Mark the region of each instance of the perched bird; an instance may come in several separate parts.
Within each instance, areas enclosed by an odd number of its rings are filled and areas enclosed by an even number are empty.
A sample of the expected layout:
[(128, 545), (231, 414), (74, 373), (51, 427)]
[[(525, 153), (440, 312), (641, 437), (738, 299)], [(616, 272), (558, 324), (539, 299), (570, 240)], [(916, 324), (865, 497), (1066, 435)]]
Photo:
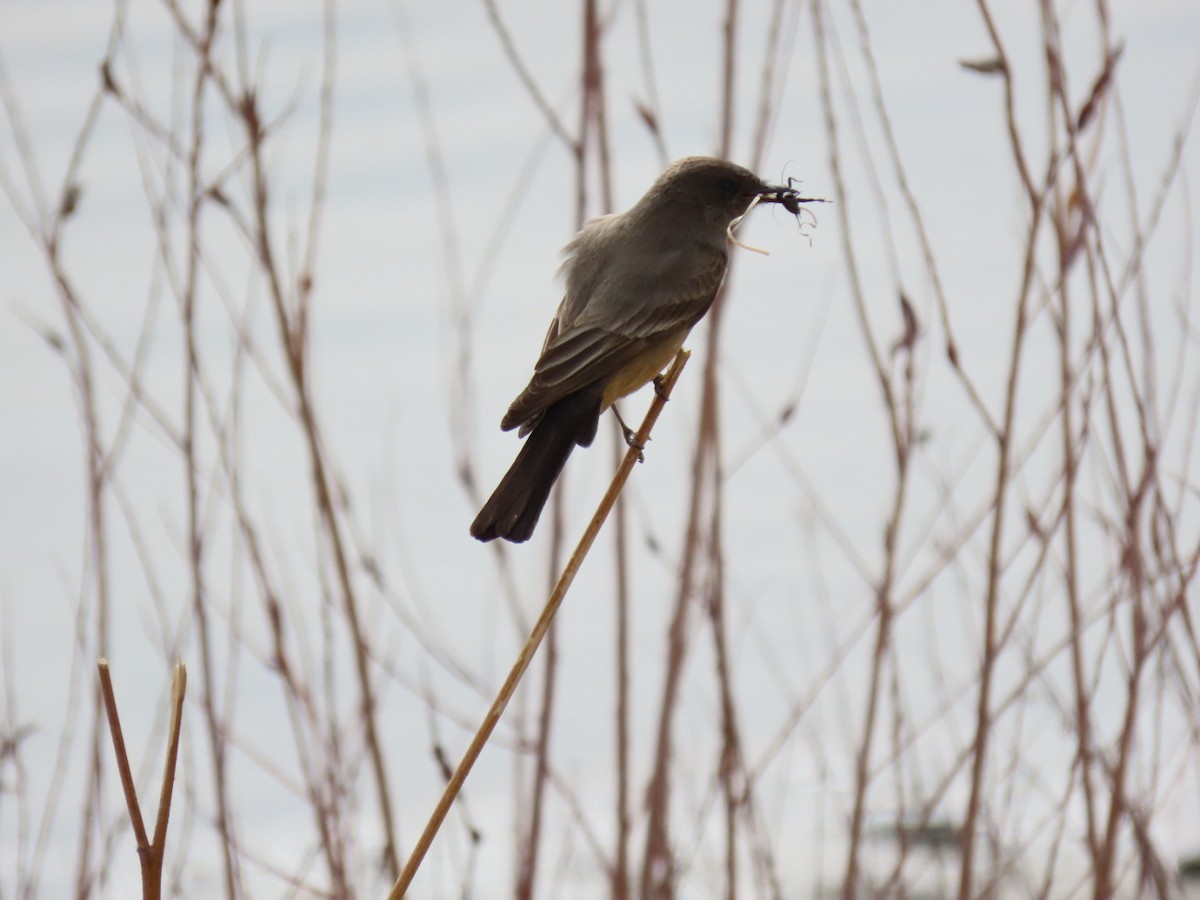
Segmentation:
[(518, 429), (526, 444), (472, 524), (469, 532), (481, 542), (499, 538), (522, 543), (531, 536), (551, 490), (575, 445), (588, 447), (596, 435), (600, 415), (617, 400), (649, 383), (670, 363), (691, 330), (710, 308), (728, 268), (729, 226), (755, 202), (794, 203), (798, 195), (789, 187), (768, 185), (747, 169), (721, 159), (692, 156), (671, 164), (630, 210), (591, 220), (567, 246), (563, 265), (566, 293), (550, 326), (529, 384), (511, 404), (501, 423), (502, 430)]

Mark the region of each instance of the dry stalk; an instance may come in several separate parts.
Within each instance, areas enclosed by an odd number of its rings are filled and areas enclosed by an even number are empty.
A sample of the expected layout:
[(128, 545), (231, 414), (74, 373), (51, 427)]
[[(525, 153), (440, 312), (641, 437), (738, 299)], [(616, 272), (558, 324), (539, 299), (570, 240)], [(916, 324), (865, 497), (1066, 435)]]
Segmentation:
[[(638, 459), (640, 451), (635, 447), (630, 447), (590, 522), (569, 560), (507, 677), (444, 791), (388, 897), (393, 900), (404, 897), (444, 819), (522, 679), (565, 596)], [(682, 350), (662, 378), (654, 400), (636, 436), (636, 443), (644, 446), (690, 355), (688, 351)]]
[(165, 856), (165, 846), (175, 779), (176, 764), (181, 734), (183, 704), (186, 692), (186, 670), (182, 663), (177, 664), (172, 675), (171, 692), (171, 710), (165, 761), (153, 838), (148, 838), (126, 749), (108, 662), (101, 658), (98, 663), (99, 687), (108, 721), (119, 775), (135, 838), (142, 876), (143, 900), (158, 900), (162, 894), (162, 873)]

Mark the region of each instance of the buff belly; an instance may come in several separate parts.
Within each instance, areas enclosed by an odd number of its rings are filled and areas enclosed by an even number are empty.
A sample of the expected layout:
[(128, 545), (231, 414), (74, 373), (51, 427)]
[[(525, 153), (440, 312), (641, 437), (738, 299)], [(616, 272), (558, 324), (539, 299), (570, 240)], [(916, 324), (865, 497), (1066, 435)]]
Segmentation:
[(691, 328), (685, 328), (670, 335), (633, 360), (616, 374), (604, 389), (601, 408), (606, 409), (619, 399), (639, 389), (663, 372), (681, 348)]

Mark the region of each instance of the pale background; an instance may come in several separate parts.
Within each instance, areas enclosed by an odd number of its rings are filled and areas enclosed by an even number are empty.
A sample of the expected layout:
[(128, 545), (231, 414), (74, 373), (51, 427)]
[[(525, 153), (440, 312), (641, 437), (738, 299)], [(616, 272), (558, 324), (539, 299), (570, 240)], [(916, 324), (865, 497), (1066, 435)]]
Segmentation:
[[(853, 302), (842, 228), (848, 228), (866, 310), (895, 384), (902, 383), (900, 288), (911, 299), (923, 331), (915, 352), (920, 434), (898, 546), (895, 596), (915, 598), (897, 618), (872, 757), (880, 772), (867, 788), (868, 824), (888, 823), (929, 799), (973, 736), (996, 450), (946, 359), (935, 291), (887, 151), (850, 7), (826, 8), (846, 193), (837, 194), (821, 100), (810, 3), (781, 3), (785, 47), (775, 122), (757, 169), (769, 182), (796, 176), (808, 194), (832, 199), (802, 231), (781, 209), (756, 210), (739, 236), (771, 255), (735, 252), (720, 357), (726, 619), (742, 742), (783, 896), (810, 896), (841, 884), (875, 634), (875, 591), (896, 478), (889, 426)], [(441, 791), (432, 743), (456, 761), (521, 642), (513, 605), (532, 620), (549, 585), (551, 526), (500, 556), (466, 534), (478, 504), (456, 473), (464, 453), (487, 492), (519, 447), (497, 422), (525, 380), (556, 302), (558, 251), (575, 230), (574, 161), (521, 85), (480, 2), (337, 3), (328, 177), (313, 266), (310, 379), (324, 446), (349, 501), (338, 514), (353, 551), (403, 858)], [(7, 895), (68, 896), (84, 870), (103, 868), (100, 896), (131, 896), (138, 868), (105, 730), (100, 818), (83, 827), (97, 638), (82, 421), (63, 306), (46, 257), (17, 214), (57, 208), (73, 147), (95, 95), (114, 17), (111, 4), (10, 0), (0, 8), (4, 103), (0, 129), (0, 592), (6, 749), (0, 760), (0, 884)], [(155, 808), (170, 664), (182, 658), (191, 675), (182, 764), (167, 860), (183, 897), (223, 895), (188, 560), (183, 459), (111, 362), (137, 360), (140, 384), (176, 430), (182, 421), (185, 360), (177, 294), (186, 248), (183, 162), (111, 97), (102, 102), (79, 174), (79, 206), (63, 227), (61, 265), (99, 330), (89, 337), (104, 442), (119, 448), (106, 495), (110, 624), (105, 643), (147, 815)], [(994, 53), (975, 3), (866, 4), (862, 11), (905, 175), (923, 216), (963, 367), (995, 421), (1002, 415), (1029, 213), (1012, 164), (999, 80), (959, 66)], [(1194, 442), (1200, 389), (1194, 293), (1200, 7), (1190, 0), (1109, 3), (1122, 125), (1110, 104), (1088, 145), (1089, 185), (1110, 265), (1119, 278), (1161, 190), (1167, 192), (1125, 318), (1156, 338), (1152, 354), (1134, 339), (1134, 372), (1154, 372), (1160, 479), (1173, 498), (1173, 540), (1185, 559), (1200, 539)], [(232, 317), (243, 317), (269, 378), (286, 383), (269, 300), (247, 244), (218, 205), (206, 204), (196, 340), (219, 409), (237, 392), (241, 491), (284, 601), (326, 735), (343, 730), (350, 879), (364, 897), (384, 893), (378, 811), (356, 724), (357, 691), (326, 543), (316, 527), (308, 458), (296, 424), (252, 363), (235, 364)], [(1052, 872), (1051, 897), (1089, 884), (1071, 717), (1060, 543), (1039, 570), (1025, 518), (1057, 497), (1059, 357), (1046, 297), (1058, 288), (1050, 226), (1044, 223), (1017, 418), (1017, 445), (1030, 455), (1009, 495), (1002, 603), (1027, 601), (993, 688), (994, 704), (1025, 685), (999, 722), (990, 757), (987, 839), (1021, 862), (1006, 883), (1026, 897)], [(255, 897), (330, 890), (297, 774), (297, 745), (270, 665), (264, 609), (236, 530), (210, 424), (200, 438), (206, 579), (220, 709), (227, 722), (242, 890)], [(536, 896), (601, 896), (614, 837), (613, 544), (604, 534), (560, 613), (552, 767)], [(665, 652), (689, 493), (704, 354), (696, 352), (630, 484), (632, 871), (640, 864)], [(234, 73), (233, 12), (243, 15), (263, 115), (288, 117), (265, 144), (275, 251), (292, 297), (308, 236), (325, 49), (320, 5), (226, 0), (214, 55)], [(1166, 866), (1200, 852), (1196, 638), (1174, 617), (1172, 645), (1146, 671), (1128, 787)], [(467, 810), (482, 839), (475, 858), (453, 813), (418, 880), (419, 896), (510, 897), (532, 781), (531, 755), (512, 746), (537, 731), (539, 664), (466, 787)], [(716, 784), (721, 719), (710, 637), (697, 604), (675, 731), (673, 831), (684, 896), (723, 896), (723, 826)], [(1088, 607), (1099, 753), (1115, 760), (1128, 692), (1111, 435), (1100, 410), (1081, 473), (1079, 573)], [(645, 3), (661, 131), (670, 158), (714, 151), (719, 135), (721, 4)], [(663, 166), (635, 103), (652, 101), (636, 26), (640, 3), (601, 5), (610, 26), (602, 45), (615, 205), (632, 204)], [(146, 114), (189, 140), (194, 60), (161, 4), (128, 2), (111, 71)], [(500, 4), (523, 63), (569, 129), (577, 128), (582, 14), (573, 4)], [(1016, 110), (1036, 181), (1044, 177), (1050, 118), (1036, 4), (992, 4), (1016, 74)], [(771, 4), (742, 3), (733, 159), (749, 163)], [(596, 446), (570, 461), (564, 542), (574, 543), (614, 467), (606, 425)], [(1104, 61), (1091, 4), (1057, 4), (1076, 109)], [(245, 133), (209, 87), (202, 169), (211, 178), (236, 159)], [(912, 866), (911, 883), (945, 896), (957, 889), (956, 856)], [(937, 796), (935, 819), (961, 820), (969, 792), (969, 765)], [(1089, 328), (1088, 279), (1075, 269), (1075, 351), (1082, 352)], [(746, 896), (767, 896), (744, 831), (739, 881)], [(1131, 824), (1119, 833), (1126, 895), (1139, 893)], [(1119, 430), (1140, 454), (1130, 391), (1117, 389)], [(225, 184), (234, 206), (251, 209), (244, 162)], [(876, 840), (865, 851), (886, 880), (891, 850)], [(165, 268), (154, 209), (161, 208), (172, 268)], [(84, 828), (111, 842), (80, 856)], [(640, 418), (649, 392), (624, 403), (627, 418)], [(604, 211), (593, 173), (587, 214)], [(446, 184), (430, 175), (431, 134)], [(368, 556), (384, 577), (380, 591), (361, 562)], [(900, 732), (907, 755), (888, 763)]]

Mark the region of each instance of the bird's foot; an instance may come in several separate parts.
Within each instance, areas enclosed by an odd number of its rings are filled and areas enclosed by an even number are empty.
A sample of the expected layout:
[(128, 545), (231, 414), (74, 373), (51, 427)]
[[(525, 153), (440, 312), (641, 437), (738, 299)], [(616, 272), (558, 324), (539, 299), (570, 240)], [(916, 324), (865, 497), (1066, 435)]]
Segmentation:
[(644, 463), (644, 454), (645, 444), (639, 441), (635, 432), (628, 427), (622, 424), (623, 436), (626, 443), (629, 447), (638, 451), (637, 458), (639, 463)]
[(613, 405), (612, 410), (617, 419), (623, 435), (624, 440), (629, 447), (638, 450), (638, 462), (644, 462), (644, 457), (643, 452), (645, 445), (637, 439), (636, 432), (625, 423), (615, 405)]

